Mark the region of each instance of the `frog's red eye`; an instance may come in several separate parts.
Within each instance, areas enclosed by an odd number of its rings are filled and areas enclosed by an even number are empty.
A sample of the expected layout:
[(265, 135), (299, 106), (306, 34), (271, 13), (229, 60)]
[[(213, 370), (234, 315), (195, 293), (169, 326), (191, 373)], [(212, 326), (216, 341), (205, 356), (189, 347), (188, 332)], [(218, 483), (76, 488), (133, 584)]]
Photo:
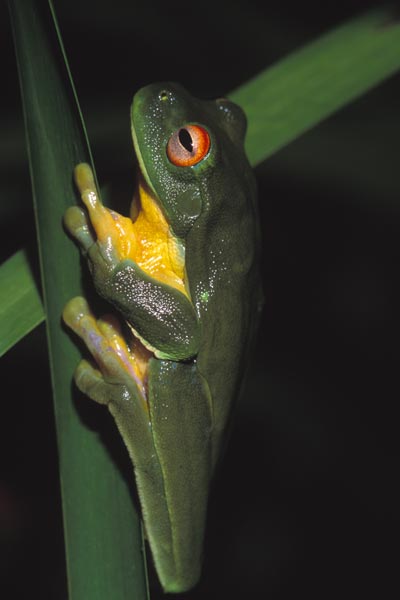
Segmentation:
[(196, 125), (187, 125), (173, 133), (168, 142), (167, 147), (167, 155), (170, 162), (177, 166), (185, 167), (194, 165), (201, 161), (208, 153), (210, 146), (210, 137), (208, 133), (203, 127)]

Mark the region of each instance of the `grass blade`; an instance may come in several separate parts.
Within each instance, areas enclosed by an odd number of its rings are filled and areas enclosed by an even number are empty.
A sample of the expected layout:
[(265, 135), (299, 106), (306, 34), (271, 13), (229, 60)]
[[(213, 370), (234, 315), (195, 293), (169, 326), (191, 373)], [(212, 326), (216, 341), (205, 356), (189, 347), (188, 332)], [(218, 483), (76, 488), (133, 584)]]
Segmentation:
[(342, 107), (381, 82), (400, 68), (400, 23), (394, 20), (390, 9), (369, 13), (338, 28), (292, 54), (239, 88), (230, 95), (231, 99), (238, 103), (245, 109), (249, 123), (246, 147), (251, 164), (256, 165)]
[[(9, 6), (16, 50), (22, 94), (38, 234), (54, 398), (60, 466), (69, 591), (70, 600), (121, 600), (146, 598), (147, 590), (140, 522), (134, 511), (131, 496), (123, 475), (100, 440), (97, 430), (90, 430), (76, 410), (84, 411), (87, 400), (80, 399), (75, 406), (71, 391), (71, 376), (80, 357), (75, 345), (61, 327), (60, 317), (63, 306), (71, 296), (81, 292), (79, 253), (61, 229), (62, 216), (67, 206), (73, 203), (75, 195), (72, 179), (73, 165), (83, 160), (90, 161), (90, 153), (79, 109), (55, 22), (51, 3), (10, 0)], [(98, 429), (99, 410), (96, 406), (95, 429)], [(113, 426), (108, 417), (105, 432)]]
[(0, 357), (9, 349), (44, 320), (44, 313), (41, 299), (28, 262), (25, 250), (20, 250), (1, 265), (0, 270)]

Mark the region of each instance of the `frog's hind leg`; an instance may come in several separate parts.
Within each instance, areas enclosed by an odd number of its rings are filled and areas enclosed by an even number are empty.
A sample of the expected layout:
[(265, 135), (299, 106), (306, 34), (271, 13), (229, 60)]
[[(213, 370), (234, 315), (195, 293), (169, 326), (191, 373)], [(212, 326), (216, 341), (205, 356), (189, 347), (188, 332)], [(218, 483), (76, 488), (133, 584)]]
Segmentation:
[(144, 380), (147, 374), (143, 369), (146, 359), (145, 350), (133, 341), (127, 343), (122, 336), (116, 320), (112, 318), (95, 319), (84, 298), (75, 298), (66, 305), (63, 315), (65, 322), (84, 340), (99, 368), (85, 360), (81, 361), (75, 373), (75, 381), (82, 392), (101, 404), (106, 404), (115, 421), (129, 453), (134, 467), (138, 493), (147, 530), (151, 529), (151, 533), (171, 547), (171, 529), (165, 497), (164, 480), (159, 458), (154, 445), (153, 433), (147, 401), (144, 392)]
[(149, 383), (148, 398), (154, 446), (161, 465), (163, 481), (163, 497), (159, 504), (157, 519), (149, 520), (146, 525), (158, 572), (165, 590), (171, 592), (181, 592), (189, 589), (197, 582), (200, 575), (206, 512), (212, 464), (211, 432), (212, 428), (208, 389), (197, 369), (196, 364), (152, 359), (149, 365)]
[(147, 413), (146, 391), (144, 381), (146, 366), (144, 356), (136, 356), (124, 338), (117, 319), (111, 315), (107, 315), (99, 319), (95, 318), (84, 298), (76, 297), (71, 300), (64, 309), (63, 316), (65, 323), (85, 342), (98, 368), (86, 360), (81, 361), (75, 372), (75, 380), (78, 387), (81, 391), (97, 402), (108, 405), (111, 411), (111, 404), (119, 400), (126, 393), (135, 396)]

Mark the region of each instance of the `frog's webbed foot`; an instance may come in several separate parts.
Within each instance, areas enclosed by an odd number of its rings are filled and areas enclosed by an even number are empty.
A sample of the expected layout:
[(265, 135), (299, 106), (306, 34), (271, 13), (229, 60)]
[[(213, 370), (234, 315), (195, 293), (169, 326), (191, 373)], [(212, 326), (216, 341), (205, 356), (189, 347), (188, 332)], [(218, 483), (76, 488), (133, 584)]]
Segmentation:
[(81, 297), (75, 297), (67, 304), (63, 312), (64, 321), (85, 343), (94, 359), (95, 365), (83, 359), (78, 366), (75, 373), (75, 381), (80, 390), (94, 400), (102, 404), (115, 404), (128, 395), (138, 397), (147, 411), (146, 392), (147, 364), (151, 354), (133, 337), (128, 342), (124, 339), (118, 320), (112, 315), (106, 315), (98, 319), (94, 317), (85, 299)]

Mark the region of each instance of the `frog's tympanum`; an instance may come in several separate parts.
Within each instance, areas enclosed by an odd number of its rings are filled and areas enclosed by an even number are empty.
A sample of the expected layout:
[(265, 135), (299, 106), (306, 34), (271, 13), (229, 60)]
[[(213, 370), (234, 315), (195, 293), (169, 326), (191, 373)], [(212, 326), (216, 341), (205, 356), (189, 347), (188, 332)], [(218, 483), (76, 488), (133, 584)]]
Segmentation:
[(242, 387), (261, 307), (261, 296), (258, 268), (258, 225), (255, 180), (243, 149), (246, 121), (242, 110), (229, 100), (201, 101), (192, 97), (181, 86), (169, 83), (146, 86), (135, 95), (131, 111), (132, 135), (140, 172), (129, 216), (123, 216), (102, 205), (89, 165), (77, 165), (74, 176), (86, 209), (71, 207), (65, 215), (65, 225), (85, 254), (97, 291), (116, 311), (96, 320), (84, 298), (73, 298), (64, 309), (64, 320), (85, 342), (95, 361), (82, 360), (74, 374), (78, 388), (94, 400), (109, 407), (132, 459), (146, 533), (163, 590), (177, 593), (191, 588), (200, 577), (205, 520), (211, 478), (228, 430), (233, 407)]

